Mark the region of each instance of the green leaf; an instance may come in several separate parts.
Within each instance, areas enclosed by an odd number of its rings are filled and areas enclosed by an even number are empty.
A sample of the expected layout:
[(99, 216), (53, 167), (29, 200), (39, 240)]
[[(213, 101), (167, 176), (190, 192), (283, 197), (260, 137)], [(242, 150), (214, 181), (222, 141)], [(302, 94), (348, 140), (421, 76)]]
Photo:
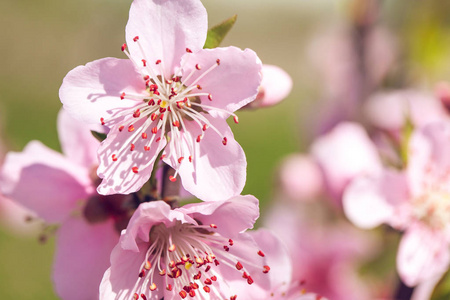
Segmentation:
[(237, 19), (237, 15), (235, 15), (230, 18), (227, 19), (221, 23), (209, 29), (207, 34), (207, 38), (205, 43), (204, 48), (209, 48), (209, 49), (218, 47), (221, 43), (227, 34), (231, 29), (235, 23)]
[(101, 142), (105, 139), (106, 139), (107, 135), (103, 133), (101, 133), (94, 131), (91, 130), (91, 134), (98, 140)]

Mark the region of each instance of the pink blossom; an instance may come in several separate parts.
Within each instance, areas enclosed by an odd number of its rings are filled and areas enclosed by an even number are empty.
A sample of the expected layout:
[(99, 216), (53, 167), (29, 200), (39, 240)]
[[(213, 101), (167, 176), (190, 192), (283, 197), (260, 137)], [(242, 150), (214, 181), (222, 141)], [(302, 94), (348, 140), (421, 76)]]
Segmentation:
[(324, 190), (324, 181), (322, 172), (316, 161), (310, 155), (296, 154), (292, 154), (284, 159), (280, 167), (279, 178), (280, 186), (283, 192), (288, 198), (288, 199), (302, 201), (308, 201), (315, 200)]
[(249, 103), (246, 107), (251, 108), (258, 108), (272, 106), (277, 104), (286, 98), (289, 94), (291, 92), (293, 83), (291, 78), (288, 73), (279, 67), (274, 65), (262, 64), (262, 79), (258, 94), (255, 100)]
[(59, 135), (64, 155), (50, 149), (36, 141), (31, 141), (21, 153), (11, 152), (7, 154), (0, 176), (0, 181), (2, 192), (11, 199), (30, 210), (47, 223), (60, 224), (57, 234), (57, 247), (54, 260), (53, 277), (57, 294), (64, 299), (98, 299), (98, 287), (102, 275), (108, 266), (108, 256), (119, 238), (118, 232), (115, 228), (123, 219), (119, 213), (121, 200), (116, 197), (107, 199), (103, 196), (99, 196), (95, 191), (95, 177), (91, 177), (96, 165), (95, 151), (99, 144), (86, 127), (79, 124), (61, 110), (58, 120)]
[(362, 126), (356, 123), (344, 122), (339, 124), (328, 133), (315, 140), (311, 147), (311, 151), (312, 155), (319, 165), (323, 172), (324, 180), (329, 193), (333, 198), (337, 204), (341, 205), (341, 197), (344, 189), (351, 180), (357, 176), (363, 174), (375, 174), (381, 171), (381, 162), (376, 148)]
[(265, 219), (265, 226), (274, 232), (276, 236), (282, 240), (288, 248), (291, 256), (293, 273), (291, 283), (300, 282), (300, 287), (308, 292), (315, 293), (333, 300), (365, 300), (374, 299), (367, 284), (365, 284), (358, 274), (357, 263), (373, 255), (375, 244), (372, 239), (344, 223), (335, 223), (331, 226), (324, 226), (323, 219), (319, 226), (317, 212), (305, 209), (306, 205), (302, 202), (299, 214), (295, 206), (280, 206), (272, 207), (269, 214)]
[(100, 289), (101, 299), (180, 299), (188, 296), (203, 299), (240, 299), (240, 282), (247, 286), (255, 286), (256, 293), (263, 287), (270, 288), (268, 276), (270, 268), (267, 264), (265, 256), (252, 237), (243, 231), (252, 227), (259, 214), (257, 199), (252, 196), (238, 196), (229, 200), (191, 204), (173, 210), (163, 201), (150, 202), (141, 204), (132, 217), (126, 230), (123, 231), (119, 242), (111, 254), (111, 266), (105, 273)]
[(357, 225), (364, 228), (372, 228), (382, 223), (386, 223), (399, 230), (405, 231), (400, 243), (397, 258), (397, 267), (400, 277), (407, 285), (411, 286), (436, 280), (448, 269), (450, 260), (450, 207), (449, 202), (450, 188), (450, 158), (448, 154), (450, 150), (450, 125), (446, 123), (436, 123), (427, 125), (413, 133), (408, 150), (408, 164), (405, 171), (386, 170), (378, 175), (362, 177), (354, 180), (345, 192), (344, 199), (344, 209), (349, 219)]
[(129, 20), (126, 29), (126, 43), (122, 48), (129, 59), (104, 58), (76, 68), (67, 74), (60, 89), (60, 97), (65, 107), (74, 117), (89, 123), (103, 123), (111, 129), (106, 140), (102, 142), (98, 152), (100, 163), (98, 174), (103, 180), (97, 191), (102, 194), (129, 193), (137, 191), (149, 178), (158, 153), (163, 150), (162, 159), (176, 170), (174, 181), (179, 173), (186, 190), (203, 200), (215, 200), (226, 199), (241, 192), (245, 182), (246, 162), (243, 150), (235, 140), (226, 120), (231, 115), (237, 124), (238, 118), (233, 112), (252, 101), (256, 97), (261, 80), (261, 61), (251, 49), (241, 50), (234, 47), (203, 49), (207, 31), (207, 16), (205, 8), (199, 0), (174, 0), (170, 1), (136, 0), (131, 5)]

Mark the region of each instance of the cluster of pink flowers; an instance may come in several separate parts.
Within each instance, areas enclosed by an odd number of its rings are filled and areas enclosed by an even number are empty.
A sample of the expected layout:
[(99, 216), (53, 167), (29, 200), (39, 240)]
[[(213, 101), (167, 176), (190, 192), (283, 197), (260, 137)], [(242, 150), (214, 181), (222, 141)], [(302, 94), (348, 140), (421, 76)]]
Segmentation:
[[(267, 230), (250, 231), (259, 216), (259, 201), (251, 195), (240, 196), (246, 180), (246, 158), (243, 150), (234, 138), (226, 119), (231, 116), (238, 123), (235, 111), (241, 108), (256, 108), (275, 104), (289, 93), (292, 85), (290, 77), (276, 66), (263, 66), (254, 50), (232, 47), (203, 49), (207, 34), (207, 13), (200, 0), (136, 0), (132, 3), (126, 30), (126, 43), (121, 48), (129, 59), (103, 58), (75, 68), (67, 74), (60, 89), (60, 99), (64, 106), (58, 117), (58, 131), (63, 154), (53, 151), (37, 141), (30, 142), (22, 153), (9, 152), (1, 168), (0, 179), (2, 193), (32, 212), (34, 219), (43, 219), (49, 232), (56, 230), (57, 244), (53, 272), (56, 293), (63, 299), (215, 299), (321, 299), (318, 295), (309, 293), (293, 277), (291, 258), (285, 246), (277, 237)], [(203, 202), (180, 206), (177, 195), (164, 195), (169, 186), (181, 183), (185, 190)], [(172, 169), (169, 173), (157, 169)], [(104, 135), (104, 140), (99, 142), (97, 138)]]

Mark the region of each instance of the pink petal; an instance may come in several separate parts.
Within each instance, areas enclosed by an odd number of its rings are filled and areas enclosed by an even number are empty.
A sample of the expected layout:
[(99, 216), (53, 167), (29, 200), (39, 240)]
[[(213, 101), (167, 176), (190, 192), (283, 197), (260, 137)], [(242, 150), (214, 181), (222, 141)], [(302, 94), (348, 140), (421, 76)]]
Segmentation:
[[(149, 142), (152, 136), (151, 132), (148, 133), (148, 138), (144, 139), (139, 137), (134, 139), (134, 145), (129, 142), (130, 137), (134, 135), (140, 135), (145, 124), (146, 119), (141, 119), (133, 124), (134, 128), (132, 132), (127, 131), (128, 125), (120, 132), (119, 128), (121, 124), (117, 124), (113, 127), (105, 140), (101, 143), (98, 154), (100, 164), (97, 171), (99, 177), (104, 179), (97, 189), (100, 194), (106, 195), (118, 193), (127, 194), (138, 191), (150, 177), (153, 167), (157, 155), (165, 145), (165, 138), (156, 144), (155, 140), (162, 135), (160, 130), (150, 146)], [(148, 145), (150, 150), (145, 150)]]
[(408, 228), (401, 240), (397, 256), (397, 268), (402, 281), (409, 286), (414, 286), (437, 276), (439, 277), (447, 271), (450, 261), (449, 244), (443, 232), (438, 230), (434, 230), (429, 228), (423, 224), (416, 223)]
[[(192, 0), (162, 1), (158, 0), (134, 0), (130, 8), (129, 20), (126, 27), (126, 40), (132, 56), (139, 61), (144, 58), (151, 66), (158, 60), (162, 60), (161, 66), (164, 68), (164, 74), (167, 79), (175, 72), (175, 67), (179, 66), (182, 55), (186, 53), (186, 47), (195, 52), (203, 48), (206, 39), (207, 27), (207, 14), (205, 9), (200, 1)], [(132, 41), (137, 35), (139, 38), (138, 42)], [(138, 43), (140, 43), (144, 53), (140, 49)]]
[(92, 134), (88, 126), (74, 119), (63, 109), (61, 109), (58, 115), (58, 119), (57, 123), (58, 129), (58, 134), (62, 150), (66, 157), (73, 162), (88, 169), (97, 165), (97, 150), (100, 143)]
[(366, 174), (377, 174), (381, 169), (381, 163), (375, 147), (362, 127), (357, 123), (344, 122), (336, 126), (332, 131), (316, 140), (311, 147), (311, 153), (316, 159), (323, 170), (326, 183), (332, 195), (339, 200), (346, 185), (354, 178), (359, 175)]
[(185, 205), (177, 210), (185, 214), (189, 214), (192, 218), (200, 221), (205, 225), (213, 224), (217, 225), (217, 230), (222, 236), (233, 237), (238, 233), (243, 232), (248, 229), (252, 228), (259, 215), (259, 201), (253, 195), (247, 195), (245, 196), (237, 196), (225, 201), (205, 202)]
[(448, 154), (450, 151), (450, 126), (448, 123), (441, 122), (437, 123), (431, 123), (417, 130), (411, 137), (409, 147), (408, 170), (407, 168), (411, 188), (413, 195), (420, 195), (424, 185), (424, 181), (426, 177), (434, 176), (437, 181), (447, 180), (450, 169), (450, 158)]
[(409, 213), (408, 211), (408, 203), (409, 195), (405, 176), (402, 174), (388, 171), (377, 177), (362, 176), (355, 179), (347, 188), (343, 196), (343, 206), (346, 216), (357, 226), (363, 228), (373, 228), (383, 223), (389, 223), (396, 228), (403, 227), (407, 221)]
[[(233, 112), (255, 99), (261, 82), (261, 63), (255, 52), (249, 49), (242, 50), (235, 47), (225, 47), (227, 48), (204, 49), (192, 54), (187, 54), (182, 58), (183, 72), (183, 76), (188, 76), (192, 71), (195, 74), (183, 83), (188, 86), (194, 83), (200, 85), (202, 89), (198, 92), (211, 94), (213, 100), (209, 100), (207, 96), (200, 96), (202, 104), (225, 110), (228, 112), (211, 109), (205, 109), (214, 117), (220, 117), (225, 118), (229, 116), (229, 112)], [(197, 81), (197, 79), (214, 66), (216, 67), (203, 77)], [(220, 65), (217, 66), (217, 58), (220, 59)], [(202, 70), (197, 70), (195, 66), (199, 66)]]
[[(36, 235), (41, 229), (40, 222), (33, 222), (33, 220), (36, 217), (34, 213), (21, 205), (5, 197), (0, 194), (0, 225), (5, 226), (7, 230), (15, 234), (22, 236)], [(26, 221), (31, 219), (31, 222)]]
[(17, 153), (12, 152), (7, 154), (1, 175), (1, 184), (2, 191), (5, 195), (21, 204), (27, 208), (35, 212), (46, 221), (51, 223), (56, 222), (60, 222), (67, 218), (72, 211), (77, 207), (77, 202), (81, 199), (86, 199), (89, 194), (93, 192), (92, 182), (89, 176), (89, 171), (75, 164), (68, 160), (59, 153), (47, 148), (39, 142), (35, 141), (29, 143), (22, 153)]
[(72, 300), (83, 299), (98, 299), (99, 290), (99, 286), (104, 273), (110, 264), (109, 259), (112, 250), (117, 243), (120, 235), (115, 230), (112, 220), (97, 224), (90, 224), (82, 219), (70, 218), (60, 227), (58, 232), (57, 247), (54, 265), (53, 276), (57, 293), (62, 299)]
[[(104, 274), (100, 287), (100, 300), (107, 300), (114, 299), (117, 300), (128, 300), (133, 299), (133, 290), (132, 290), (139, 278), (138, 275), (141, 270), (141, 265), (145, 258), (146, 252), (148, 248), (148, 243), (140, 243), (138, 246), (138, 252), (131, 251), (122, 249), (119, 244), (113, 249), (111, 256), (111, 266)], [(163, 298), (165, 289), (163, 282), (163, 277), (157, 276), (153, 278), (158, 288), (150, 297), (146, 298), (150, 300), (159, 300)]]
[[(206, 116), (214, 127), (219, 131), (220, 136), (211, 128), (207, 129), (202, 140), (198, 143), (193, 141), (198, 152), (193, 155), (193, 163), (189, 162), (187, 158), (183, 160), (181, 164), (173, 157), (170, 156), (171, 149), (166, 150), (168, 156), (163, 160), (176, 169), (179, 164), (179, 172), (183, 186), (190, 193), (202, 200), (209, 201), (225, 200), (241, 193), (245, 184), (246, 176), (246, 160), (245, 155), (241, 147), (234, 138), (233, 134), (225, 120), (220, 119), (216, 120)], [(185, 122), (185, 130), (194, 136), (203, 133), (194, 121), (193, 122)], [(222, 141), (225, 136), (227, 139), (227, 144), (223, 145)]]
[(291, 91), (293, 83), (291, 77), (282, 69), (277, 66), (262, 64), (262, 79), (260, 89), (257, 97), (254, 101), (249, 104), (250, 107), (263, 107), (272, 106), (280, 102), (288, 96)]
[(132, 62), (127, 59), (105, 58), (85, 64), (85, 66), (79, 66), (69, 72), (64, 79), (59, 94), (62, 103), (71, 116), (86, 123), (99, 124), (102, 117), (106, 119), (121, 107), (129, 107), (135, 105), (135, 101), (131, 100), (121, 100), (120, 97), (123, 92), (132, 95), (140, 95), (145, 92), (145, 83), (141, 76), (136, 70)]

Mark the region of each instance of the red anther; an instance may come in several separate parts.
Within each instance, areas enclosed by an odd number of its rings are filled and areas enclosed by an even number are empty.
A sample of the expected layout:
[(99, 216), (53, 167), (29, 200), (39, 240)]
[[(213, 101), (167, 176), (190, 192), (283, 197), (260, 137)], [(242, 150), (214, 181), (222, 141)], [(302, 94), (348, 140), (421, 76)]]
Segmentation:
[(233, 246), (234, 245), (234, 241), (232, 239), (228, 239), (230, 240), (228, 241), (230, 246)]
[(176, 246), (177, 245), (173, 244), (172, 245), (168, 247), (168, 251), (170, 252), (174, 252), (176, 250)]
[(223, 247), (226, 252), (230, 251), (229, 250), (229, 247), (225, 245)]
[(186, 291), (183, 290), (179, 292), (179, 295), (182, 297), (180, 298), (184, 298), (182, 299), (186, 298), (187, 294)]
[(151, 115), (151, 119), (152, 121), (156, 120), (157, 116), (157, 114), (156, 113), (152, 113)]
[(142, 136), (142, 139), (147, 139), (147, 133), (143, 132), (141, 136)]
[(189, 291), (189, 295), (190, 297), (194, 297), (196, 294), (194, 290), (193, 289)]
[(155, 283), (152, 283), (149, 288), (152, 292), (153, 291), (157, 289), (157, 287)]
[(203, 137), (202, 135), (199, 135), (196, 140), (198, 142), (200, 142)]
[(164, 276), (166, 274), (166, 270), (164, 269), (162, 269), (159, 273), (160, 276)]
[(124, 130), (124, 125), (120, 125), (118, 129), (120, 133), (121, 131), (122, 133), (123, 128)]
[(172, 276), (175, 278), (179, 278), (182, 274), (182, 273), (181, 269), (177, 268), (176, 269), (176, 270), (172, 272)]
[(227, 139), (225, 136), (222, 141), (223, 145), (227, 145)]
[(169, 179), (171, 182), (175, 182), (176, 181), (176, 177), (175, 177), (171, 175), (170, 174)]
[(218, 260), (216, 260), (218, 259), (214, 260), (214, 264), (217, 266), (220, 264)]
[(247, 279), (247, 283), (250, 285), (254, 282), (251, 276), (250, 275)]
[(238, 124), (239, 122), (238, 116), (234, 116), (234, 118), (233, 118), (235, 123)]
[(204, 286), (203, 289), (206, 293), (210, 293), (210, 288), (208, 286)]
[(217, 65), (220, 65), (220, 59), (217, 59), (216, 61)]
[(164, 117), (164, 113), (163, 112), (160, 116), (160, 120), (162, 121)]
[(265, 254), (260, 250), (257, 252), (259, 256), (264, 257), (265, 257)]
[(213, 281), (216, 281), (217, 279), (217, 277), (215, 275), (211, 277), (212, 282)]
[(180, 109), (184, 106), (184, 102), (182, 101), (177, 101), (176, 103), (178, 108)]
[(120, 97), (121, 101), (122, 100), (124, 99), (126, 94), (124, 93), (126, 92), (122, 92), (122, 93)]
[(134, 42), (137, 42), (139, 40), (139, 36), (135, 36), (133, 39)]
[(192, 162), (192, 156), (189, 156), (189, 162)]
[(199, 64), (195, 64), (197, 65), (195, 66), (197, 70), (201, 70), (201, 66)]
[(244, 271), (242, 277), (246, 279), (250, 276), (245, 272)]
[(161, 63), (161, 60), (159, 59), (154, 63), (157, 65)]
[(237, 299), (237, 295), (233, 295), (235, 296), (231, 296), (230, 299), (231, 300), (236, 300)]
[(236, 268), (237, 270), (241, 270), (243, 267), (241, 263), (239, 262), (236, 263)]
[(144, 146), (144, 150), (146, 151), (149, 151), (150, 149), (150, 147), (148, 146)]
[(179, 157), (178, 160), (179, 163), (181, 163), (184, 158), (185, 157)]
[(135, 118), (138, 118), (139, 117), (141, 113), (140, 114), (140, 109), (139, 108), (137, 109), (136, 110), (133, 114), (134, 119)]
[(104, 118), (102, 117), (101, 119), (100, 117), (101, 125), (105, 125)]
[(153, 128), (152, 129), (152, 133), (155, 134), (157, 133), (158, 129), (159, 128), (155, 127)]
[(208, 127), (207, 123), (206, 125), (205, 123), (202, 128), (203, 132), (204, 130), (205, 132)]
[(194, 289), (198, 289), (199, 287), (197, 283), (191, 283), (191, 287)]
[(192, 53), (192, 50), (188, 48), (186, 48), (186, 52), (191, 53)]
[(170, 261), (169, 266), (170, 268), (174, 268), (175, 266), (175, 261), (171, 260), (173, 261)]
[(180, 125), (179, 121), (178, 120), (174, 120), (176, 121), (173, 121), (172, 125), (176, 127), (179, 127)]
[(168, 291), (172, 291), (172, 285), (170, 284), (168, 284), (166, 288)]
[(127, 46), (125, 42), (121, 47), (121, 50), (124, 51), (125, 51), (125, 50)]
[(210, 224), (210, 228), (212, 228), (216, 229), (217, 227), (217, 225), (215, 224)]
[(161, 112), (159, 113), (162, 113), (166, 111), (166, 108), (160, 107), (159, 111)]
[(211, 266), (207, 266), (207, 267), (204, 272), (208, 272), (211, 268)]
[(204, 260), (200, 257), (196, 257), (195, 260), (195, 262), (199, 265), (203, 265), (204, 264)]
[(117, 161), (117, 155), (115, 154), (112, 155), (112, 160), (115, 161)]
[(133, 300), (136, 300), (140, 297), (139, 296), (136, 292), (133, 296)]
[(270, 271), (270, 267), (267, 265), (263, 266), (264, 270), (263, 269), (263, 273), (268, 273)]
[(155, 141), (156, 143), (160, 141), (161, 139), (161, 137), (158, 137)]
[(138, 172), (138, 167), (132, 167), (132, 172), (137, 174)]
[(209, 285), (213, 284), (212, 283), (211, 279), (207, 278), (204, 280), (204, 284)]
[(151, 262), (147, 261), (146, 262), (144, 266), (144, 269), (149, 270), (150, 270), (152, 265), (151, 266)]
[(144, 269), (140, 271), (142, 272), (139, 273), (139, 277), (141, 278), (145, 276), (146, 273)]
[(178, 76), (175, 77), (171, 79), (175, 82), (179, 82), (180, 81), (180, 77)]
[(196, 86), (198, 90), (202, 90), (202, 87), (199, 85)]
[(143, 66), (146, 67), (146, 65), (147, 61), (144, 59), (142, 59)]
[(166, 156), (166, 154), (162, 154), (164, 155), (161, 155), (160, 160), (163, 160)]
[(135, 145), (132, 143), (130, 146), (130, 151), (133, 151), (135, 149)]
[(211, 102), (212, 100), (212, 95), (210, 94), (208, 94), (208, 98)]
[(147, 300), (147, 296), (146, 298), (145, 294), (141, 294), (141, 298), (144, 300)]
[(146, 81), (149, 80), (150, 76), (149, 78), (149, 75), (146, 75), (142, 78)]
[(149, 106), (151, 106), (155, 105), (155, 103), (154, 99), (150, 99), (150, 101), (148, 103)]
[(197, 280), (199, 280), (201, 278), (201, 274), (202, 275), (200, 271), (195, 275), (194, 274), (194, 279)]
[(128, 129), (128, 133), (129, 132), (135, 131), (133, 130), (135, 129), (133, 125), (129, 125)]
[[(173, 81), (169, 79), (170, 80), (166, 80), (166, 83), (170, 85), (174, 82)], [(172, 93), (174, 90), (174, 88), (172, 88)]]

